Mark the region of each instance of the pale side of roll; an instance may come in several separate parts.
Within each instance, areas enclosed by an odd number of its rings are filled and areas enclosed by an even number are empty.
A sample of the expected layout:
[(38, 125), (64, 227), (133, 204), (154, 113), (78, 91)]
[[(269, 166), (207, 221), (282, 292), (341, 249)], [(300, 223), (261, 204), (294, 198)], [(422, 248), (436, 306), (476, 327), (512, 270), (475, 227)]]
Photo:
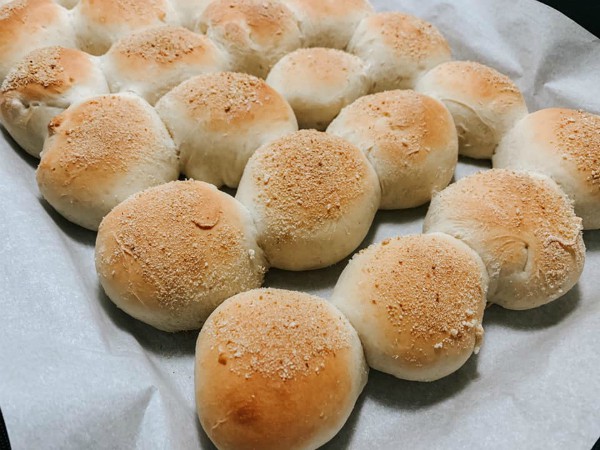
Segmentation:
[(108, 212), (132, 194), (153, 186), (177, 179), (179, 174), (176, 148), (164, 125), (152, 107), (142, 99), (132, 94), (112, 94), (96, 97), (73, 105), (52, 120), (49, 125), (49, 137), (45, 142), (36, 174), (38, 185), (43, 196), (59, 213), (69, 220), (83, 227), (95, 230)]
[(557, 184), (548, 177), (536, 173), (494, 169), (464, 178), (444, 190), (433, 198), (423, 226), (424, 232), (443, 232), (462, 240), (478, 253), (486, 265), (490, 279), (488, 300), (509, 309), (521, 310), (534, 308), (550, 302), (562, 296), (576, 284), (582, 272), (585, 260), (585, 249), (583, 240), (581, 219), (575, 215), (571, 202)]
[(308, 47), (322, 47), (340, 49), (345, 49), (357, 26), (362, 19), (375, 13), (373, 7), (368, 0), (281, 0), (298, 18), (300, 28), (304, 37), (304, 45)]
[(284, 4), (274, 0), (215, 0), (209, 4), (200, 17), (197, 28), (229, 52), (232, 58), (233, 70), (254, 75), (262, 78), (266, 77), (272, 66), (286, 54), (297, 49), (302, 46), (302, 37), (295, 16)]
[(95, 259), (99, 279), (108, 297), (120, 308), (130, 315), (161, 330), (170, 332), (199, 329), (214, 309), (227, 298), (241, 292), (261, 286), (266, 267), (263, 253), (256, 243), (256, 230), (248, 211), (232, 197), (217, 190), (214, 186), (198, 181), (176, 181), (148, 189), (132, 196), (112, 210), (101, 223), (97, 237)]
[(53, 0), (55, 1), (61, 5), (66, 8), (71, 9), (75, 7), (79, 1), (80, 0)]
[(367, 381), (368, 371), (360, 341), (356, 332), (341, 312), (324, 300), (304, 293), (272, 289), (261, 289), (240, 294), (225, 301), (210, 317), (200, 333), (196, 346), (195, 365), (195, 397), (200, 424), (219, 450), (253, 449), (270, 450), (316, 450), (335, 436), (345, 423)]
[(489, 67), (475, 62), (461, 61), (453, 61), (439, 65), (424, 75), (417, 83), (416, 90), (439, 99), (444, 103), (451, 113), (455, 122), (459, 139), (459, 154), (480, 159), (490, 159), (500, 140), (515, 124), (527, 114), (527, 107), (521, 92), (511, 79)]
[(600, 116), (581, 111), (559, 108), (552, 108), (538, 111), (527, 116), (516, 125), (504, 138), (499, 145), (493, 158), (494, 167), (537, 171), (546, 174), (555, 180), (574, 202), (575, 213), (582, 218), (584, 229), (600, 229)]
[(39, 158), (44, 141), (48, 134), (48, 125), (51, 119), (73, 104), (94, 96), (109, 93), (109, 88), (97, 58), (78, 50), (59, 47), (47, 47), (30, 52), (10, 71), (0, 88), (0, 122), (19, 145), (32, 156)]
[(397, 237), (372, 245), (354, 256), (342, 273), (335, 287), (331, 300), (348, 318), (357, 331), (365, 349), (367, 361), (371, 367), (403, 379), (418, 381), (435, 381), (458, 370), (481, 345), (483, 337), (482, 321), (486, 300), (488, 277), (485, 266), (477, 254), (464, 243), (444, 233)]
[(150, 104), (154, 104), (167, 92), (184, 81), (197, 75), (228, 70), (230, 66), (229, 57), (207, 37), (180, 27), (168, 26), (162, 26), (143, 30), (126, 36), (115, 43), (103, 58), (103, 65), (112, 92), (133, 92), (145, 98)]
[(455, 127), (450, 113), (441, 102), (431, 97), (408, 90), (395, 90), (374, 94), (360, 98), (342, 110), (338, 117), (328, 127), (327, 132), (342, 137), (358, 147), (365, 153), (377, 172), (382, 190), (381, 209), (396, 209), (416, 207), (429, 201), (434, 193), (446, 187), (453, 177), (458, 157), (458, 141)]
[(77, 36), (79, 48), (94, 55), (101, 55), (107, 52), (113, 43), (125, 36), (135, 31), (167, 24), (174, 25), (179, 25), (179, 17), (169, 0), (80, 0), (73, 10), (73, 22)]
[(338, 115), (342, 108), (351, 103), (358, 98), (367, 94), (370, 88), (370, 82), (366, 72), (366, 64), (359, 58), (343, 51), (327, 48), (311, 48), (297, 50), (283, 57), (272, 69), (265, 81), (283, 95), (293, 108), (301, 128), (313, 128), (319, 130), (325, 130), (330, 122)]
[(191, 30), (194, 30), (201, 15), (206, 8), (213, 0), (170, 0), (178, 14), (181, 25)]
[(49, 46), (60, 46), (71, 48), (77, 48), (74, 30), (67, 10), (51, 0), (15, 0), (0, 6), (0, 82), (4, 79), (13, 66), (26, 55), (36, 49)]
[(368, 72), (373, 82), (372, 91), (377, 92), (396, 89), (410, 89), (414, 88), (419, 77), (432, 68), (451, 59), (451, 51), (449, 45), (443, 36), (432, 24), (412, 16), (397, 12), (385, 12), (368, 16), (360, 22), (348, 45), (347, 50), (363, 59), (368, 65)]
[(313, 130), (302, 130), (279, 139), (263, 146), (251, 157), (245, 170), (236, 196), (252, 213), (257, 225), (259, 242), (272, 266), (288, 270), (307, 270), (325, 267), (338, 262), (357, 248), (368, 232), (380, 202), (380, 191), (376, 173), (360, 150), (341, 138)]
[(156, 110), (167, 126), (176, 143), (180, 153), (182, 171), (186, 176), (221, 186), (237, 187), (247, 162), (256, 149), (268, 142), (297, 130), (297, 123), (292, 109), (282, 96), (263, 81), (253, 76), (239, 73), (221, 72), (194, 77), (178, 86), (163, 97), (156, 105)]

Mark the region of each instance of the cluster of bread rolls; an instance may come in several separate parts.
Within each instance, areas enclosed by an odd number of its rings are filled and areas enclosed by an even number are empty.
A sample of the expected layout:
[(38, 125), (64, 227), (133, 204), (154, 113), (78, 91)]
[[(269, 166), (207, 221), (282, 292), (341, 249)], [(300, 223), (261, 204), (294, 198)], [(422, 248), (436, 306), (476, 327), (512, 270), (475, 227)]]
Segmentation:
[[(432, 24), (400, 12), (376, 13), (367, 0), (18, 0), (0, 3), (0, 122), (23, 149), (40, 160), (36, 175), (42, 196), (66, 219), (97, 232), (96, 269), (107, 296), (129, 315), (168, 332), (202, 328), (196, 348), (196, 398), (200, 422), (218, 448), (313, 449), (330, 440), (345, 423), (367, 379), (368, 366), (407, 380), (433, 381), (458, 370), (482, 344), (485, 301), (511, 309), (530, 309), (557, 299), (576, 284), (586, 259), (581, 229), (600, 229), (600, 117), (583, 111), (548, 109), (529, 114), (522, 93), (507, 76), (476, 62), (452, 61), (449, 43)], [(364, 240), (378, 209), (409, 209), (431, 201), (422, 234), (389, 239), (357, 253), (342, 273), (329, 302), (302, 293), (260, 288), (269, 266), (293, 271), (323, 268), (348, 257)], [(450, 185), (459, 155), (493, 160), (494, 169), (468, 177)], [(217, 189), (222, 186), (238, 189), (235, 198)]]

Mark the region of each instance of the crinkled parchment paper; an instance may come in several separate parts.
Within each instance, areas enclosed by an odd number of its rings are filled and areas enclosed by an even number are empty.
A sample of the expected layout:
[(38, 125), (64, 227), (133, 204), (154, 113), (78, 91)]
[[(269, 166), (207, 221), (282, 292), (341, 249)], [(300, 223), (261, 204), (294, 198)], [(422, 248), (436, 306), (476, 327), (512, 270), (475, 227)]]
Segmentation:
[[(193, 355), (196, 333), (165, 334), (132, 319), (112, 305), (99, 287), (93, 264), (94, 234), (70, 224), (41, 200), (34, 179), (35, 161), (19, 151), (6, 134), (0, 135), (0, 401), (14, 449), (180, 449), (213, 448), (196, 419), (193, 395)], [(431, 385), (402, 381), (372, 370), (369, 382), (344, 430), (325, 448), (336, 449), (436, 449), (471, 448), (507, 449), (526, 448), (589, 449), (600, 434), (600, 232), (586, 232), (587, 262), (581, 282), (562, 299), (532, 311), (510, 312), (493, 305), (485, 314), (486, 341), (481, 352), (455, 374)], [(600, 113), (600, 42), (563, 15), (532, 0), (405, 0), (374, 2), (377, 10), (401, 10), (423, 17), (438, 26), (451, 42), (456, 59), (475, 59), (510, 75), (525, 92), (530, 110), (553, 106), (574, 107)], [(302, 290), (328, 297), (346, 261), (325, 270), (294, 274), (271, 270), (265, 285)], [(363, 246), (396, 235), (420, 232), (426, 206), (408, 211), (380, 212)], [(489, 167), (489, 163), (460, 162), (456, 178)]]

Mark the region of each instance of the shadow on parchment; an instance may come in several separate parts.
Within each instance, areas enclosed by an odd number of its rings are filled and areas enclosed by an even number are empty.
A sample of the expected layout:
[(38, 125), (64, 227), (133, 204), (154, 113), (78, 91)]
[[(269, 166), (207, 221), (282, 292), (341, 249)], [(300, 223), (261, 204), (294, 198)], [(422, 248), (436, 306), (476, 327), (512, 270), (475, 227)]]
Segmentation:
[(24, 162), (28, 164), (31, 168), (36, 169), (40, 160), (30, 155), (17, 144), (4, 127), (0, 126), (0, 132), (2, 136), (5, 141)]
[(97, 233), (94, 231), (86, 229), (69, 221), (57, 212), (46, 200), (41, 197), (37, 197), (40, 204), (55, 223), (60, 228), (63, 233), (75, 241), (90, 247), (94, 247)]

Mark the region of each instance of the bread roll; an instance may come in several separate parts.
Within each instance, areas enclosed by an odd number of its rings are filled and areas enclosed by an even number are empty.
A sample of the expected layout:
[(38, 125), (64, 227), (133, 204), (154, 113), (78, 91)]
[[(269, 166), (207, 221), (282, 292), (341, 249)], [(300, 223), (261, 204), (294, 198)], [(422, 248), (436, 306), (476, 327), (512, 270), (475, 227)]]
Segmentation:
[(199, 335), (196, 347), (195, 368), (195, 394), (199, 419), (205, 431), (219, 449), (304, 450), (316, 449), (326, 443), (340, 430), (350, 414), (360, 393), (366, 384), (368, 372), (360, 342), (355, 330), (338, 310), (322, 299), (303, 293), (272, 289), (261, 289), (240, 294), (227, 300), (211, 315)]
[(189, 177), (208, 182), (220, 186), (224, 184), (231, 187), (237, 187), (248, 159), (256, 149), (263, 144), (279, 137), (297, 130), (297, 124), (292, 109), (283, 97), (261, 80), (250, 75), (235, 73), (222, 72), (195, 77), (183, 83), (164, 96), (156, 105), (156, 109), (171, 133), (180, 152), (182, 171)]
[(141, 96), (154, 105), (164, 94), (182, 82), (194, 76), (206, 73), (227, 70), (229, 66), (229, 57), (207, 37), (190, 31), (184, 28), (169, 26), (162, 26), (144, 30), (125, 36), (115, 43), (103, 58), (105, 72), (112, 91), (116, 92), (131, 91)]
[(230, 196), (217, 190), (214, 186), (198, 181), (176, 181), (149, 189), (132, 196), (112, 210), (101, 223), (96, 243), (96, 267), (100, 281), (108, 297), (120, 308), (130, 315), (161, 330), (172, 332), (200, 328), (214, 309), (225, 299), (242, 291), (260, 287), (266, 268), (262, 251), (256, 244), (254, 224), (247, 210)]
[(424, 232), (444, 232), (464, 241), (480, 255), (486, 266), (490, 277), (488, 300), (509, 309), (521, 310), (533, 308), (550, 302), (562, 296), (576, 284), (582, 272), (585, 258), (585, 250), (581, 230), (581, 219), (576, 217), (569, 199), (549, 177), (533, 173), (494, 169), (463, 178), (434, 197), (424, 223)]
[(358, 147), (367, 155), (378, 175), (382, 190), (381, 209), (409, 208), (421, 205), (429, 201), (433, 193), (446, 187), (451, 180), (457, 163), (458, 153), (458, 142), (454, 123), (450, 114), (442, 103), (430, 97), (410, 91), (395, 90), (374, 94), (361, 98), (342, 110), (339, 116), (328, 127), (327, 132), (344, 138)]
[(206, 8), (213, 0), (170, 0), (178, 14), (180, 23), (185, 27), (191, 30), (195, 29), (200, 16)]
[(135, 31), (166, 24), (179, 25), (179, 18), (169, 0), (81, 0), (73, 10), (73, 21), (77, 35), (79, 46), (82, 50), (95, 55), (100, 55), (106, 53), (114, 42)]
[(36, 49), (49, 46), (61, 46), (71, 48), (76, 48), (75, 34), (70, 20), (68, 11), (51, 0), (15, 0), (0, 6), (0, 82), (4, 79), (13, 66), (30, 52)]
[(272, 66), (286, 54), (302, 46), (301, 35), (296, 19), (290, 10), (283, 4), (274, 0), (215, 0), (209, 4), (200, 17), (197, 28), (227, 50), (232, 58), (233, 70), (254, 75), (262, 78), (266, 77)]
[(304, 36), (304, 45), (308, 47), (323, 47), (339, 49), (345, 49), (359, 22), (364, 18), (374, 13), (373, 7), (368, 0), (281, 0), (295, 14), (299, 21), (300, 28)]
[(418, 381), (434, 381), (455, 372), (466, 362), (473, 352), (478, 353), (483, 337), (482, 323), (488, 280), (486, 269), (478, 255), (464, 243), (443, 233), (392, 238), (371, 246), (354, 256), (342, 273), (335, 287), (331, 300), (348, 318), (357, 331), (365, 349), (367, 361), (371, 367), (403, 379)]
[(263, 146), (251, 157), (245, 170), (236, 197), (251, 211), (257, 225), (259, 242), (272, 266), (288, 270), (307, 270), (325, 267), (338, 262), (355, 250), (367, 234), (380, 202), (380, 190), (376, 174), (364, 155), (357, 148), (340, 138), (313, 130), (304, 130), (281, 138)]
[(444, 103), (451, 113), (455, 122), (459, 139), (459, 154), (480, 159), (491, 157), (501, 138), (521, 119), (528, 113), (524, 98), (517, 86), (506, 76), (489, 67), (475, 62), (459, 61), (452, 61), (437, 66), (422, 77), (417, 83), (416, 90), (439, 99)]
[(519, 122), (502, 140), (493, 158), (494, 167), (530, 170), (541, 172), (553, 178), (574, 201), (575, 213), (582, 218), (584, 229), (600, 229), (600, 116), (584, 112), (558, 108), (551, 108), (532, 113)]
[(72, 104), (97, 95), (109, 93), (109, 89), (104, 75), (96, 58), (78, 50), (59, 47), (47, 47), (30, 52), (10, 71), (0, 89), (0, 120), (14, 140), (26, 151), (38, 159), (48, 132), (48, 124), (53, 117), (59, 114)]
[(342, 108), (351, 103), (359, 97), (366, 95), (370, 88), (370, 82), (366, 73), (366, 66), (360, 58), (340, 50), (320, 48), (298, 49), (285, 56), (273, 67), (266, 80), (270, 85), (283, 95), (293, 108), (301, 128), (313, 128), (319, 130), (325, 130), (328, 124), (335, 118)]
[(114, 94), (101, 96), (73, 105), (52, 120), (49, 125), (50, 134), (44, 145), (36, 175), (40, 190), (45, 199), (65, 218), (83, 227), (95, 230), (104, 216), (113, 208), (132, 194), (153, 186), (177, 179), (179, 174), (176, 149), (163, 123), (149, 104), (133, 94)]
[(451, 50), (446, 40), (436, 28), (429, 23), (415, 17), (397, 12), (385, 12), (368, 16), (360, 22), (348, 45), (347, 51), (358, 56), (367, 62), (369, 75), (373, 83), (372, 92), (377, 92), (396, 89), (411, 89), (415, 87), (418, 77), (437, 65), (450, 60), (451, 56)]

